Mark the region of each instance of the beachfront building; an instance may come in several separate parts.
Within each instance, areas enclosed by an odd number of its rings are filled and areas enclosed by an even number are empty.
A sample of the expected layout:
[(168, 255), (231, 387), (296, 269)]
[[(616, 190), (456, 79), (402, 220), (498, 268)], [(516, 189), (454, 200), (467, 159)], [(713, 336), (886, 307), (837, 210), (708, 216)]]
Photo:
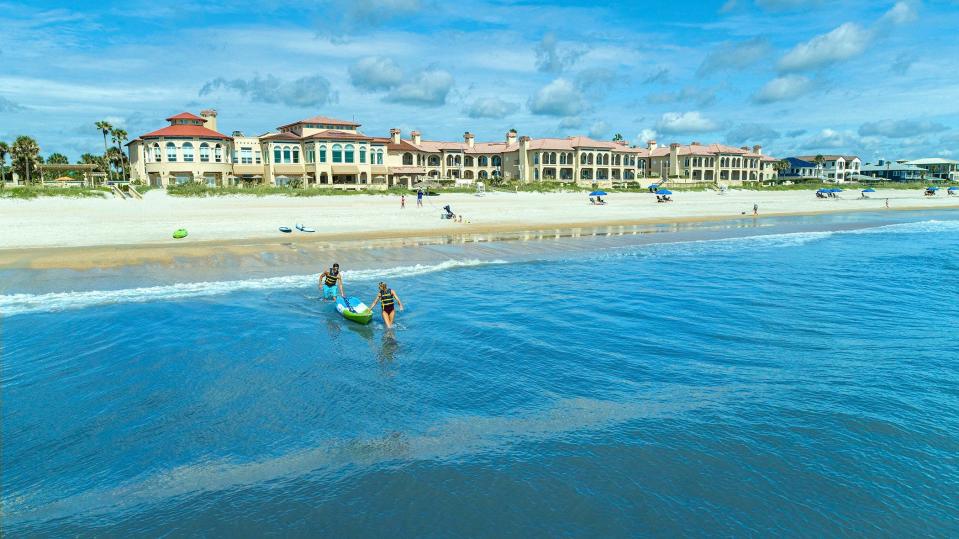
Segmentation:
[(867, 164), (862, 167), (862, 175), (871, 177), (881, 180), (903, 182), (919, 181), (923, 180), (926, 174), (926, 170), (915, 165), (884, 160), (880, 160), (875, 164)]
[(795, 157), (788, 157), (783, 160), (788, 163), (788, 167), (780, 172), (780, 176), (786, 178), (820, 178), (820, 168), (814, 161), (808, 161)]
[(926, 179), (946, 181), (959, 181), (959, 161), (940, 158), (923, 158), (904, 162), (908, 165), (914, 165), (927, 171)]
[[(784, 160), (796, 165), (790, 167), (787, 175), (806, 178), (817, 178), (823, 181), (835, 183), (842, 183), (852, 176), (861, 174), (862, 162), (858, 156), (850, 155), (829, 155), (809, 155), (788, 157)], [(823, 159), (821, 165), (816, 161), (819, 156)]]
[(747, 183), (756, 183), (773, 180), (778, 176), (774, 166), (778, 159), (762, 155), (762, 147), (758, 145), (751, 148), (744, 146), (739, 148), (720, 144), (702, 144), (697, 141), (685, 146), (674, 142), (667, 147), (657, 147), (655, 141), (650, 141), (646, 144), (649, 155), (649, 164), (648, 177), (665, 179), (673, 183), (713, 183), (723, 185), (740, 186)]
[(229, 136), (217, 131), (216, 110), (205, 110), (198, 116), (185, 112), (166, 119), (171, 125), (141, 136), (128, 143), (133, 179), (158, 187), (197, 182), (210, 186), (257, 185), (357, 189), (384, 189), (395, 186), (409, 187), (425, 181), (470, 185), (483, 181), (559, 182), (603, 186), (649, 179), (679, 183), (717, 183), (733, 185), (774, 179), (776, 159), (762, 155), (760, 146), (738, 148), (716, 144), (671, 144), (667, 149), (650, 140), (646, 147), (632, 147), (624, 141), (602, 141), (583, 136), (559, 138), (530, 138), (510, 129), (500, 141), (478, 142), (470, 131), (464, 133), (462, 141), (425, 140), (420, 132), (414, 130), (404, 139), (400, 129), (391, 129), (388, 137), (369, 136), (359, 131), (360, 123), (319, 116), (290, 123), (256, 137), (235, 131)]

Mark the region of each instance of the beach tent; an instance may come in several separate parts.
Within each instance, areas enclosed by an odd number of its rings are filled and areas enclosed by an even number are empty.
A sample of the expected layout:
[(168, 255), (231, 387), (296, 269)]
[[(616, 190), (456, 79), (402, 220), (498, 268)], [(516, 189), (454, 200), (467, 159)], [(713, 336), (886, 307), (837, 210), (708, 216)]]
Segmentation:
[(867, 193), (872, 193), (876, 192), (875, 189), (871, 188), (865, 188), (867, 189), (863, 189), (862, 192)]
[(589, 194), (589, 196), (607, 196), (607, 192), (599, 190), (600, 191), (594, 191)]
[(660, 195), (671, 195), (672, 193), (670, 190), (666, 189), (658, 189), (655, 194)]

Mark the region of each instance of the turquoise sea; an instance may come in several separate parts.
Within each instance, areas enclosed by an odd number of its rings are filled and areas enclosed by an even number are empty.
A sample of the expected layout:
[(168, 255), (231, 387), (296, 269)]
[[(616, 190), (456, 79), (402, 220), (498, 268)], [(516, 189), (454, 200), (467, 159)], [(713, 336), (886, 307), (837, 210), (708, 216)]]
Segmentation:
[(333, 262), (317, 251), (235, 260), (75, 272), (0, 270), (0, 341), (2, 345), (2, 532), (6, 536), (434, 537), (959, 536), (959, 212), (882, 213), (733, 221), (698, 225), (549, 232), (407, 246), (336, 250), (349, 292), (370, 300), (377, 282), (386, 279), (407, 303), (396, 332), (347, 322), (319, 298), (314, 275)]

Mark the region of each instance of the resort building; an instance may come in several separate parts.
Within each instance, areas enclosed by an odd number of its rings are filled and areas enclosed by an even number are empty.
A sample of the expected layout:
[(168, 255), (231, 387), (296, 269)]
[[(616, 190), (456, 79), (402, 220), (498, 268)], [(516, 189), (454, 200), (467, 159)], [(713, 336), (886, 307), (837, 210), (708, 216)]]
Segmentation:
[(907, 161), (904, 163), (910, 165), (914, 165), (927, 171), (926, 179), (949, 181), (959, 181), (959, 161), (937, 158), (924, 158), (922, 159)]
[[(796, 166), (790, 166), (788, 174), (789, 176), (818, 178), (825, 182), (842, 183), (852, 176), (860, 174), (862, 164), (859, 156), (847, 155), (807, 155), (803, 156), (789, 157), (785, 159)], [(816, 163), (818, 156), (824, 160), (821, 165)], [(810, 163), (814, 169), (810, 172)], [(795, 174), (790, 171), (796, 170)]]
[(926, 174), (926, 170), (915, 165), (879, 160), (876, 165), (867, 164), (862, 167), (862, 175), (884, 180), (901, 182), (918, 181), (923, 180)]
[(404, 139), (399, 129), (391, 129), (387, 138), (362, 134), (359, 123), (319, 116), (290, 123), (258, 136), (246, 136), (238, 131), (229, 136), (217, 131), (217, 111), (204, 109), (199, 116), (186, 112), (167, 118), (170, 125), (143, 135), (128, 143), (132, 178), (158, 188), (196, 181), (210, 186), (265, 185), (354, 189), (384, 189), (395, 186), (410, 187), (421, 181), (443, 181), (465, 185), (484, 180), (549, 181), (603, 186), (647, 179), (680, 183), (716, 183), (736, 185), (773, 179), (775, 158), (762, 155), (760, 146), (738, 148), (716, 144), (700, 144), (660, 146), (650, 140), (645, 148), (631, 147), (624, 141), (601, 141), (582, 136), (559, 138), (530, 138), (509, 130), (502, 141), (478, 142), (468, 130), (461, 141), (425, 140), (417, 130)]

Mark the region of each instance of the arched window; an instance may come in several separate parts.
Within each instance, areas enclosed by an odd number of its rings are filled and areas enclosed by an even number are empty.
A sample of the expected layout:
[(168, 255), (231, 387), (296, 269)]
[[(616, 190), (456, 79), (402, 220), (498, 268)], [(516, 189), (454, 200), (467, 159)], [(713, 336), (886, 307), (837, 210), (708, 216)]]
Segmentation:
[(277, 164), (282, 163), (282, 148), (279, 146), (274, 146), (274, 153), (273, 160), (274, 164)]
[(161, 161), (161, 151), (160, 147), (158, 143), (154, 143), (153, 148), (153, 155), (154, 161), (159, 162)]
[(319, 162), (324, 164), (327, 160), (327, 148), (324, 144), (319, 147)]
[(286, 163), (290, 163), (292, 158), (291, 146), (284, 146), (282, 149), (282, 154), (283, 162)]
[(299, 146), (294, 146), (292, 149), (292, 162), (295, 163), (299, 163), (300, 161), (300, 150)]
[(457, 155), (456, 157), (455, 155), (454, 164), (457, 166), (461, 166), (462, 162), (461, 160), (461, 156)]
[(200, 162), (209, 162), (210, 158), (209, 149), (209, 145), (205, 142), (200, 144), (199, 152), (200, 156)]
[(533, 164), (535, 165), (539, 164), (540, 160), (540, 154), (539, 152), (535, 152), (533, 158)]
[(167, 154), (167, 161), (172, 162), (177, 161), (177, 156), (175, 143), (169, 142), (166, 144)]
[(354, 163), (354, 149), (355, 151), (354, 145), (348, 143), (345, 147), (345, 163)]
[(194, 158), (193, 145), (189, 142), (185, 142), (182, 146), (182, 153), (184, 162), (193, 162)]
[(481, 170), (478, 175), (478, 176), (480, 179), (484, 179), (488, 178), (488, 174), (486, 170)]
[(342, 163), (342, 146), (339, 144), (334, 144), (332, 147), (332, 163)]
[(464, 159), (464, 166), (470, 167), (474, 166), (474, 158), (471, 156), (465, 156)]
[(587, 164), (589, 165), (593, 165), (594, 163), (594, 157), (592, 153), (588, 153), (590, 154), (587, 154)]
[(534, 170), (534, 179), (535, 181), (539, 181), (540, 177), (539, 169), (537, 168), (535, 169)]
[(383, 159), (384, 155), (384, 151), (381, 149), (377, 151), (377, 164), (383, 165), (382, 164), (384, 163)]
[(488, 166), (488, 157), (484, 155), (485, 156), (480, 156), (478, 159), (478, 164), (480, 167), (484, 167)]
[[(497, 155), (492, 157), (492, 166), (497, 167), (501, 166), (501, 157)], [(496, 174), (494, 171), (494, 175)]]
[(550, 156), (550, 164), (556, 164), (557, 162), (557, 156), (556, 152), (552, 152)]
[(587, 164), (587, 156), (584, 152), (584, 154), (581, 154), (581, 165), (583, 165)]
[(222, 148), (220, 144), (216, 144), (214, 148), (214, 158), (215, 162), (222, 162), (223, 158), (223, 152)]
[(413, 164), (413, 155), (408, 152), (403, 154), (402, 161), (403, 165), (410, 166), (414, 165)]
[(428, 165), (431, 166), (436, 167), (440, 166), (440, 160), (439, 156), (434, 155), (430, 155), (428, 159)]
[[(359, 153), (359, 162), (362, 163), (366, 163), (366, 147), (364, 146), (360, 146)], [(371, 160), (371, 161), (375, 161), (375, 157), (374, 156)]]
[(452, 167), (453, 165), (453, 157), (452, 155), (448, 155), (446, 161), (447, 161), (447, 165), (448, 167)]

